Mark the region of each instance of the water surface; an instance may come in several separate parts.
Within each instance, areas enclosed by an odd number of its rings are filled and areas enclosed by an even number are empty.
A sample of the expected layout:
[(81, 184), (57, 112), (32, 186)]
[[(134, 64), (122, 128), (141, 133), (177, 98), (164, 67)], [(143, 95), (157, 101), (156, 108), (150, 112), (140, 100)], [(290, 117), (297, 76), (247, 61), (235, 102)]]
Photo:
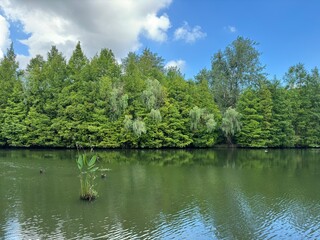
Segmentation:
[[(171, 150), (143, 151), (139, 150), (103, 151), (98, 152), (100, 159), (99, 166), (111, 169), (105, 179), (96, 178), (96, 188), (99, 193), (98, 199), (90, 204), (79, 200), (79, 185), (78, 170), (75, 163), (76, 152), (61, 150), (57, 151), (37, 150), (0, 150), (0, 239), (320, 239), (320, 150), (269, 150), (266, 154), (265, 150), (235, 150), (219, 149), (217, 150)], [(39, 169), (45, 169), (44, 175), (39, 173)]]

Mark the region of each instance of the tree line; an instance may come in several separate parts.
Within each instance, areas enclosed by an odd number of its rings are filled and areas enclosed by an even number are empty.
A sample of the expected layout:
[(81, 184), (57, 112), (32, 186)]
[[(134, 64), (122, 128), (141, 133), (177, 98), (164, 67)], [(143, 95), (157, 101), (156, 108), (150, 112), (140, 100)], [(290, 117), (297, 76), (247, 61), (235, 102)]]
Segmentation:
[(53, 45), (46, 57), (39, 55), (31, 59), (25, 70), (20, 70), (12, 44), (5, 55), (0, 61), (0, 145), (16, 147), (62, 147), (73, 148), (78, 146), (101, 148), (158, 148), (211, 147), (217, 144), (236, 144), (242, 147), (320, 147), (320, 78), (318, 68), (307, 71), (302, 63), (289, 68), (282, 81), (268, 78), (260, 61), (260, 54), (256, 48), (257, 42), (239, 36), (235, 41), (213, 56), (211, 62), (211, 69), (203, 69), (191, 80), (187, 80), (177, 68), (165, 68), (163, 59), (146, 48), (141, 54), (131, 52), (118, 64), (111, 49), (102, 49), (93, 59), (88, 59), (82, 51), (80, 41), (76, 46), (69, 60)]

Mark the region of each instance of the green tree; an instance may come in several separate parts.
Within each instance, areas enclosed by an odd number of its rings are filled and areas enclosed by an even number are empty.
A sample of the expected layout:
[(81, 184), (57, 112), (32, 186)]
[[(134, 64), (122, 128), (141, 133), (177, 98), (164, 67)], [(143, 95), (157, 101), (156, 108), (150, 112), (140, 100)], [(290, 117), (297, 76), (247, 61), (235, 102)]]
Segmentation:
[(26, 126), (25, 126), (24, 122), (26, 114), (26, 108), (25, 104), (23, 91), (21, 82), (16, 82), (13, 88), (13, 91), (7, 102), (7, 107), (5, 108), (3, 116), (4, 120), (2, 127), (3, 135), (6, 141), (9, 146), (23, 146), (25, 143)]
[(242, 128), (237, 136), (238, 144), (242, 146), (251, 147), (267, 147), (271, 145), (271, 140), (272, 124), (272, 111), (273, 105), (272, 100), (271, 93), (268, 87), (264, 83), (258, 89), (248, 88), (242, 95), (240, 99), (237, 107), (237, 111), (241, 114), (242, 118)]
[(165, 98), (163, 88), (159, 81), (157, 80), (150, 80), (150, 79), (146, 81), (146, 90), (143, 91), (142, 96), (143, 103), (144, 103), (148, 111), (149, 110), (154, 109), (158, 109), (163, 105), (164, 99)]
[(270, 146), (271, 143), (270, 138), (271, 140), (272, 122), (272, 117), (273, 103), (271, 93), (267, 85), (263, 83), (259, 86), (259, 88), (257, 93), (259, 97), (259, 108), (258, 113), (263, 117), (261, 123), (262, 130), (261, 140), (265, 142), (265, 146)]
[(59, 107), (59, 95), (65, 86), (71, 83), (67, 77), (67, 66), (66, 61), (61, 52), (53, 45), (51, 49), (48, 53), (47, 60), (43, 67), (44, 75), (43, 89), (42, 89), (45, 102), (44, 109), (45, 113), (52, 119), (56, 118)]
[(138, 64), (139, 68), (139, 69), (145, 81), (149, 79), (156, 80), (157, 80), (162, 83), (164, 79), (164, 62), (163, 58), (159, 57), (156, 53), (152, 53), (149, 48), (145, 48), (139, 58)]
[(311, 147), (319, 147), (320, 145), (320, 76), (319, 71), (317, 68), (313, 68), (311, 72), (309, 79), (307, 83), (307, 91), (309, 98), (309, 109), (310, 107), (308, 121), (308, 126), (306, 134), (307, 135), (306, 140), (307, 145)]
[(0, 62), (0, 86), (1, 84), (0, 93), (0, 124), (2, 127), (0, 129), (0, 145), (6, 144), (6, 139), (5, 135), (9, 134), (6, 131), (3, 126), (5, 122), (6, 116), (4, 116), (5, 112), (5, 111), (9, 111), (10, 106), (13, 104), (12, 100), (12, 95), (15, 87), (19, 82), (19, 77), (21, 73), (18, 69), (19, 65), (16, 60), (16, 56), (13, 48), (13, 44), (11, 43), (10, 47), (7, 51), (4, 57)]
[(223, 111), (229, 107), (235, 108), (241, 92), (248, 86), (256, 86), (263, 78), (264, 74), (263, 72), (264, 66), (261, 65), (259, 58), (260, 54), (256, 48), (257, 43), (249, 39), (246, 39), (242, 37), (238, 37), (232, 44), (226, 47), (226, 49), (215, 54), (212, 60), (212, 76), (210, 84), (212, 87), (216, 101), (219, 107)]
[(68, 75), (72, 80), (72, 82), (77, 80), (83, 68), (88, 64), (88, 60), (84, 53), (83, 53), (80, 42), (78, 42), (68, 62), (67, 71), (68, 69)]
[(122, 66), (124, 73), (123, 79), (124, 81), (125, 86), (125, 90), (129, 95), (130, 101), (134, 101), (131, 99), (138, 97), (138, 96), (143, 90), (145, 86), (144, 80), (143, 80), (141, 71), (139, 68), (139, 57), (137, 54), (133, 53), (129, 53), (127, 57), (126, 58), (122, 60)]
[(83, 141), (84, 133), (83, 128), (88, 125), (86, 123), (91, 115), (89, 111), (92, 111), (92, 105), (88, 106), (85, 103), (88, 97), (86, 88), (87, 86), (83, 74), (88, 66), (88, 61), (81, 48), (80, 42), (78, 42), (70, 58), (66, 67), (67, 71), (66, 77), (68, 82), (64, 87), (63, 85), (60, 93), (59, 93), (57, 102), (59, 103), (57, 115), (52, 121), (52, 126), (58, 134), (59, 140), (58, 139), (59, 145), (70, 147), (75, 147), (77, 143), (84, 145), (87, 140)]
[(121, 68), (119, 64), (118, 64), (116, 60), (113, 52), (109, 49), (102, 49), (99, 54), (92, 59), (91, 64), (90, 72), (88, 72), (89, 77), (93, 79), (97, 80), (102, 77), (107, 76), (111, 78), (113, 82), (114, 82), (118, 81), (121, 75)]
[(16, 60), (16, 55), (14, 51), (13, 44), (11, 43), (10, 47), (7, 51), (3, 59), (1, 59), (0, 66), (0, 82), (1, 86), (0, 103), (0, 107), (2, 108), (6, 106), (7, 100), (10, 95), (12, 92), (15, 84), (18, 80), (19, 73), (20, 73), (18, 69), (19, 68), (19, 64)]
[(235, 135), (236, 133), (240, 132), (241, 128), (241, 115), (234, 109), (230, 107), (224, 112), (221, 125), (221, 128), (227, 140), (228, 145), (233, 143), (232, 139)]
[(162, 107), (163, 119), (160, 128), (163, 133), (163, 137), (164, 137), (162, 145), (164, 147), (180, 147), (178, 148), (190, 146), (189, 145), (193, 142), (190, 136), (189, 132), (191, 131), (186, 128), (187, 123), (186, 121), (187, 119), (182, 117), (177, 105), (168, 101), (166, 101), (163, 108)]
[(123, 86), (119, 85), (121, 86), (114, 86), (111, 91), (110, 96), (109, 102), (110, 106), (110, 116), (112, 119), (116, 119), (123, 114), (128, 105), (128, 95), (124, 93), (124, 89)]
[(307, 131), (309, 122), (308, 118), (310, 115), (310, 101), (309, 90), (307, 86), (309, 79), (309, 75), (303, 64), (300, 63), (294, 66), (290, 67), (288, 71), (285, 75), (284, 79), (287, 84), (286, 88), (288, 89), (290, 103), (292, 124), (295, 132), (295, 137), (294, 141), (296, 146), (307, 146)]
[(196, 82), (189, 81), (189, 92), (187, 92), (190, 96), (192, 107), (193, 110), (196, 106), (202, 109), (204, 113), (202, 116), (203, 122), (202, 127), (197, 130), (191, 132), (193, 141), (192, 145), (198, 147), (208, 147), (213, 146), (216, 142), (218, 138), (218, 130), (217, 126), (221, 124), (221, 113), (217, 105), (214, 100), (214, 97), (211, 90), (210, 91), (208, 80), (206, 76), (207, 75), (205, 69), (196, 76)]
[(51, 127), (52, 123), (52, 120), (49, 115), (45, 110), (47, 101), (50, 101), (49, 93), (50, 94), (49, 84), (46, 80), (47, 75), (45, 74), (44, 67), (46, 63), (42, 56), (38, 55), (31, 59), (26, 69), (25, 76), (25, 82), (26, 88), (25, 90), (27, 106), (27, 114), (25, 120), (26, 129), (25, 144), (28, 146), (54, 146), (54, 136), (56, 135)]
[(26, 70), (24, 75), (26, 83), (25, 82), (26, 88), (25, 90), (26, 94), (28, 107), (35, 107), (38, 112), (42, 113), (44, 112), (44, 108), (46, 96), (46, 91), (45, 91), (47, 87), (45, 81), (45, 77), (43, 69), (45, 64), (45, 62), (42, 56), (38, 55), (36, 57), (32, 58), (27, 66)]
[(287, 90), (283, 87), (281, 85), (279, 81), (275, 80), (271, 85), (270, 89), (272, 96), (273, 107), (272, 110), (271, 132), (270, 137), (272, 147), (294, 147), (294, 130), (292, 125), (290, 101)]
[(54, 145), (53, 140), (53, 133), (51, 130), (51, 120), (47, 115), (40, 112), (38, 112), (37, 108), (32, 106), (29, 110), (25, 119), (26, 132), (25, 137), (25, 145), (27, 146), (40, 147), (49, 147)]
[(262, 137), (263, 132), (262, 125), (263, 116), (259, 114), (259, 99), (256, 92), (251, 88), (247, 88), (241, 96), (238, 103), (237, 107), (237, 111), (241, 114), (242, 118), (242, 126), (241, 130), (237, 135), (237, 142), (240, 146), (245, 147), (262, 147), (266, 146), (266, 143)]
[[(181, 74), (177, 69), (170, 69), (167, 74), (166, 84), (165, 86), (167, 90), (167, 100), (162, 110), (163, 116), (163, 122), (169, 129), (162, 129), (166, 133), (163, 135), (168, 136), (165, 141), (164, 145), (170, 147), (183, 147), (187, 146), (192, 143), (191, 132), (189, 127), (190, 123), (189, 113), (192, 107), (193, 107), (191, 94), (189, 94), (190, 90), (190, 84), (187, 82), (185, 80)], [(172, 144), (171, 146), (170, 141)]]

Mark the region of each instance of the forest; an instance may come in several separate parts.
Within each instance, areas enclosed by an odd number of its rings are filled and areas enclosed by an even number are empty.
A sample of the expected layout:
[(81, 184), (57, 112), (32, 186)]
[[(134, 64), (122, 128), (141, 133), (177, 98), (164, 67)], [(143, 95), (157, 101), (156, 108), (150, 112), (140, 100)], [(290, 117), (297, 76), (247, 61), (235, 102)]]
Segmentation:
[(320, 77), (318, 69), (307, 70), (301, 62), (289, 68), (283, 79), (270, 78), (264, 71), (265, 67), (260, 61), (261, 54), (257, 49), (257, 43), (247, 38), (239, 37), (224, 49), (219, 51), (212, 56), (210, 69), (203, 69), (192, 79), (188, 79), (176, 68), (164, 68), (164, 59), (146, 48), (139, 54), (131, 52), (119, 63), (110, 49), (103, 49), (91, 59), (86, 58), (79, 42), (75, 47), (72, 56), (68, 59), (53, 45), (46, 57), (39, 55), (31, 59), (26, 69), (20, 70), (12, 44), (0, 62), (0, 147), (56, 147), (71, 148), (82, 147), (105, 148), (165, 148), (210, 147), (223, 144), (232, 146), (261, 148), (270, 147), (282, 148), (289, 147), (320, 147)]

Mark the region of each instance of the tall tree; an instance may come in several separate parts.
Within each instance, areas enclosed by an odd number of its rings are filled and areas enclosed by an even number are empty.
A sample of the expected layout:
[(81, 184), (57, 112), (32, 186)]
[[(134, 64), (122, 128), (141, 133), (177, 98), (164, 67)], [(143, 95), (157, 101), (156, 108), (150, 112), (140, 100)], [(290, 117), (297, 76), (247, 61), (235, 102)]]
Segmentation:
[(290, 67), (288, 71), (285, 75), (284, 79), (287, 84), (286, 88), (288, 89), (290, 101), (291, 113), (292, 122), (295, 133), (295, 146), (307, 146), (307, 142), (306, 137), (308, 125), (308, 116), (310, 116), (310, 103), (309, 92), (307, 86), (309, 79), (309, 75), (303, 64), (300, 63)]
[[(0, 125), (3, 126), (5, 119), (4, 113), (5, 109), (11, 104), (8, 104), (8, 100), (11, 99), (13, 93), (14, 87), (17, 83), (19, 80), (20, 71), (18, 69), (19, 65), (17, 61), (16, 60), (16, 56), (14, 50), (12, 42), (10, 46), (10, 47), (7, 51), (3, 59), (1, 59), (0, 64), (0, 120)], [(4, 145), (6, 143), (4, 130), (2, 126), (0, 129), (0, 145)]]
[(212, 86), (215, 98), (221, 110), (223, 111), (229, 107), (235, 108), (241, 92), (247, 87), (258, 85), (259, 81), (265, 77), (263, 72), (264, 66), (262, 66), (259, 59), (260, 55), (259, 51), (256, 49), (257, 43), (249, 39), (246, 39), (242, 37), (238, 37), (232, 44), (226, 47), (226, 49), (215, 54), (212, 60), (212, 77), (210, 85)]
[(311, 72), (309, 79), (307, 83), (307, 90), (309, 97), (309, 108), (310, 106), (308, 121), (307, 137), (306, 142), (308, 146), (313, 147), (319, 147), (320, 145), (320, 76), (319, 71), (317, 68), (313, 68)]
[[(191, 108), (189, 112), (190, 117), (191, 129), (191, 133), (193, 141), (192, 145), (199, 147), (207, 147), (212, 146), (216, 143), (218, 136), (217, 126), (220, 125), (221, 119), (221, 114), (216, 104), (212, 93), (209, 88), (207, 78), (201, 78), (197, 82), (189, 81), (189, 90), (186, 94), (190, 95)], [(193, 123), (197, 123), (197, 121), (193, 121), (196, 119), (200, 120), (200, 127), (196, 128), (193, 127)], [(198, 117), (200, 112), (200, 119)], [(194, 116), (198, 116), (195, 119)]]
[(68, 75), (72, 78), (76, 78), (81, 72), (84, 67), (88, 64), (88, 60), (84, 53), (83, 53), (80, 42), (78, 42), (68, 62), (68, 66), (67, 67), (68, 71)]
[(88, 60), (84, 54), (81, 48), (80, 42), (78, 42), (68, 62), (67, 67), (67, 76), (66, 76), (68, 84), (64, 85), (58, 96), (58, 100), (59, 106), (57, 114), (57, 117), (53, 119), (53, 125), (55, 130), (57, 131), (60, 138), (59, 142), (63, 145), (68, 147), (72, 147), (76, 146), (76, 144), (81, 142), (83, 134), (82, 129), (84, 122), (88, 120), (89, 113), (87, 108), (84, 106), (84, 102), (87, 98), (86, 92), (85, 88), (86, 88), (83, 75), (84, 70), (88, 65)]
[(294, 130), (292, 124), (290, 100), (288, 97), (288, 93), (286, 89), (282, 86), (278, 80), (274, 80), (270, 87), (272, 98), (273, 105), (272, 112), (271, 131), (270, 138), (272, 147), (294, 147)]
[(59, 95), (64, 87), (71, 83), (67, 77), (67, 66), (66, 61), (61, 52), (53, 45), (51, 49), (48, 53), (47, 60), (43, 67), (44, 69), (44, 77), (43, 88), (45, 103), (44, 109), (46, 114), (48, 114), (51, 119), (55, 118), (57, 116), (57, 112), (59, 108), (59, 102), (58, 104)]
[(259, 105), (258, 113), (263, 117), (261, 123), (262, 130), (261, 140), (265, 141), (265, 146), (270, 146), (271, 143), (270, 138), (271, 140), (272, 120), (272, 115), (273, 105), (271, 93), (267, 85), (263, 83), (259, 86), (257, 93), (259, 97)]
[(45, 79), (44, 70), (43, 70), (45, 62), (42, 56), (40, 55), (35, 56), (37, 57), (32, 58), (27, 66), (24, 77), (25, 77), (26, 84), (26, 92), (28, 108), (33, 107), (39, 112), (43, 113), (46, 98), (45, 93), (46, 86)]
[(164, 63), (163, 65), (164, 60), (155, 53), (151, 52), (150, 49), (146, 48), (139, 57), (139, 68), (144, 79), (146, 80), (148, 79), (157, 80), (162, 83), (164, 79)]
[(143, 91), (144, 86), (144, 82), (142, 78), (142, 74), (139, 68), (139, 56), (135, 53), (130, 52), (127, 56), (122, 62), (122, 66), (124, 74), (123, 78), (126, 92), (130, 94), (130, 98), (136, 97), (136, 95), (137, 95)]
[(24, 122), (26, 115), (26, 109), (24, 96), (21, 82), (17, 81), (14, 85), (12, 92), (7, 102), (7, 106), (4, 110), (3, 116), (4, 120), (2, 127), (3, 135), (6, 141), (9, 146), (24, 146), (25, 142), (26, 127)]
[(266, 146), (266, 142), (262, 137), (263, 133), (262, 124), (263, 116), (259, 112), (260, 108), (259, 103), (259, 98), (256, 92), (251, 88), (247, 88), (241, 96), (237, 107), (237, 111), (241, 114), (242, 118), (242, 126), (241, 130), (237, 135), (237, 142), (240, 146), (247, 147), (262, 147)]
[(121, 69), (118, 63), (117, 62), (113, 52), (109, 49), (104, 48), (100, 51), (99, 55), (95, 56), (92, 60), (91, 63), (91, 69), (89, 73), (93, 79), (97, 80), (100, 78), (104, 76), (109, 76), (113, 81), (117, 81), (120, 77), (121, 73)]

